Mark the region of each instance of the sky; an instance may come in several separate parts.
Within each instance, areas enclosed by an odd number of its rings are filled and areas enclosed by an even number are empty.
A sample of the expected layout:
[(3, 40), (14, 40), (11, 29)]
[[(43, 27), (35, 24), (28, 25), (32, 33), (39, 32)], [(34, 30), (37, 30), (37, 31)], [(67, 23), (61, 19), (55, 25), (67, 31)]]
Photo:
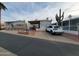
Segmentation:
[(3, 2), (4, 4), (7, 8), (7, 10), (5, 11), (2, 10), (2, 20), (4, 21), (8, 21), (23, 20), (27, 20), (25, 21), (32, 20), (36, 20), (34, 19), (40, 20), (44, 20), (48, 17), (50, 21), (52, 18), (52, 22), (56, 22), (55, 19), (55, 15), (59, 13), (59, 11), (60, 7), (62, 12), (64, 11), (65, 15), (64, 19), (68, 18), (69, 13), (70, 14), (74, 17), (75, 16), (79, 16), (79, 6), (78, 8), (79, 4), (78, 2)]

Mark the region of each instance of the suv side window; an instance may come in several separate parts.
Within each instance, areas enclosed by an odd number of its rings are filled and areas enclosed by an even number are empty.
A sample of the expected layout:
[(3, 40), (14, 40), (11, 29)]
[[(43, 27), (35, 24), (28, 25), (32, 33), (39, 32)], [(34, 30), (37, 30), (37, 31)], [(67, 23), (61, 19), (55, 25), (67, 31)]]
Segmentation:
[(48, 26), (48, 28), (52, 28), (52, 26)]
[(58, 26), (54, 26), (54, 28), (60, 28)]

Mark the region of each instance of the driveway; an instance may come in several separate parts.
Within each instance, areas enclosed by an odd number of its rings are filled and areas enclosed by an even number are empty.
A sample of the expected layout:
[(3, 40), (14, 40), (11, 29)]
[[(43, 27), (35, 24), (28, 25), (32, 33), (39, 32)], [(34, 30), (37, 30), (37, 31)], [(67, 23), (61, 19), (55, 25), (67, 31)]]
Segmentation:
[(65, 43), (55, 42), (53, 41), (40, 39), (28, 37), (22, 36), (11, 34), (0, 32), (0, 47), (1, 47), (11, 52), (12, 53), (13, 53), (20, 56), (76, 56), (74, 55), (78, 56), (77, 55), (79, 56), (79, 45), (69, 44)]
[[(79, 45), (79, 41), (78, 41), (71, 39), (68, 38), (62, 35), (51, 35), (51, 34), (44, 31), (43, 32), (41, 31), (29, 31), (29, 34), (23, 34), (23, 32), (21, 30), (22, 33), (19, 34), (18, 31), (14, 31), (10, 30), (12, 31), (8, 30), (10, 31), (4, 30), (0, 31), (2, 32), (11, 34), (18, 35), (28, 37), (36, 38), (41, 39), (53, 41), (60, 42), (68, 43), (75, 44)], [(24, 33), (25, 33), (25, 32), (24, 31)]]

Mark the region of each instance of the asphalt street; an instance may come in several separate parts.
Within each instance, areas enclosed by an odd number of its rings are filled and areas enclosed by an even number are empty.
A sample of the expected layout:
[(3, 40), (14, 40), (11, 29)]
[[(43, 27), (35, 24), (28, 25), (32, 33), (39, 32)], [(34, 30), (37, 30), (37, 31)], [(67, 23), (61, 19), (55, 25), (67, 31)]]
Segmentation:
[(0, 47), (4, 48), (9, 51), (19, 56), (79, 56), (79, 45), (75, 45), (66, 43), (57, 42), (40, 39), (28, 37), (21, 36), (17, 35), (9, 34), (1, 32), (0, 33)]

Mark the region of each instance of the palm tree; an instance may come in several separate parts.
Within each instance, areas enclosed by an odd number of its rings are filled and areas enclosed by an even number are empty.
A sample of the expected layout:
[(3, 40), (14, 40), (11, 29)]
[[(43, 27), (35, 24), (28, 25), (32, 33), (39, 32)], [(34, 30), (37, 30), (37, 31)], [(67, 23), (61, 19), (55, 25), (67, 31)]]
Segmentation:
[(5, 5), (4, 4), (0, 2), (0, 31), (1, 29), (1, 10), (5, 10), (4, 11), (7, 9)]

